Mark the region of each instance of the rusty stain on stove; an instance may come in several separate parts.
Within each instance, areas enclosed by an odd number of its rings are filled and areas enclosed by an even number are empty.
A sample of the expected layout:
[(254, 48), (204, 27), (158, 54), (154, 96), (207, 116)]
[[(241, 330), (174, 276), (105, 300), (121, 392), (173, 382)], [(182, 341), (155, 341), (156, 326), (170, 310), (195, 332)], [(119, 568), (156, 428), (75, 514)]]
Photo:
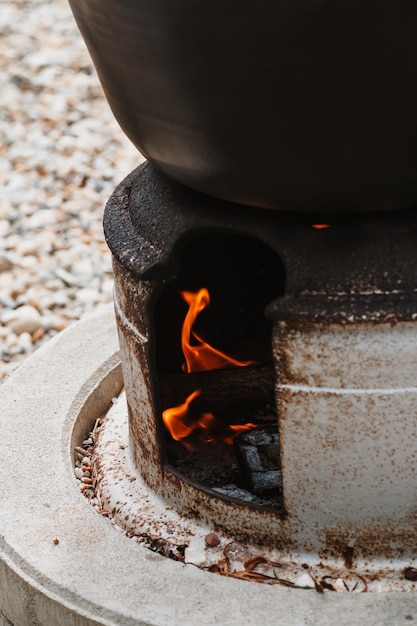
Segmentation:
[[(385, 214), (309, 218), (235, 206), (186, 190), (146, 165), (134, 172), (109, 201), (105, 217), (106, 238), (114, 256), (116, 307), (129, 416), (130, 446), (134, 464), (145, 484), (175, 510), (242, 539), (252, 538), (276, 547), (314, 551), (340, 558), (350, 570), (358, 558), (412, 554), (415, 515), (413, 502), (416, 479), (417, 425), (412, 417), (417, 413), (415, 370), (417, 355), (414, 324), (417, 314), (417, 296), (415, 286), (415, 245), (416, 215), (408, 211)], [(209, 235), (220, 238), (230, 234), (260, 243), (277, 260), (276, 295), (265, 303), (265, 319), (271, 321), (272, 335), (270, 348), (275, 385), (273, 396), (277, 417), (282, 477), (282, 507), (259, 506), (234, 499), (183, 475), (170, 460), (161, 418), (160, 372), (157, 366), (155, 307), (164, 291), (182, 273), (182, 252), (192, 240)], [(312, 228), (313, 223), (331, 228)], [(394, 228), (401, 220), (403, 228)]]
[[(282, 545), (283, 553), (251, 543), (241, 544), (235, 539), (219, 534), (219, 542), (215, 548), (207, 546), (206, 538), (209, 531), (204, 531), (198, 540), (198, 531), (182, 517), (174, 520), (166, 518), (174, 511), (157, 507), (149, 492), (142, 488), (130, 502), (128, 496), (131, 467), (124, 442), (127, 435), (125, 421), (110, 429), (106, 428), (106, 423), (115, 419), (111, 415), (113, 408), (100, 424), (93, 454), (93, 464), (97, 466), (97, 496), (102, 498), (111, 519), (125, 529), (127, 536), (154, 551), (182, 562), (194, 562), (188, 547), (196, 541), (205, 545), (205, 562), (199, 566), (210, 571), (243, 579), (296, 587), (302, 571), (308, 570), (314, 590), (355, 591), (380, 590), (381, 586), (390, 589), (408, 588), (414, 582), (407, 577), (412, 570), (411, 564), (396, 572), (388, 565), (383, 571), (374, 569), (366, 562), (359, 566), (355, 561), (350, 562), (351, 549), (356, 549), (356, 543), (348, 534), (343, 538), (336, 534), (326, 537), (335, 557), (333, 564), (330, 549), (313, 561), (306, 555), (300, 559), (289, 555), (288, 546)], [(115, 472), (117, 491), (108, 479), (110, 472)], [(244, 573), (252, 571), (252, 565), (260, 564), (253, 576)], [(123, 449), (124, 455), (119, 455), (119, 449)], [(309, 565), (302, 559), (308, 557)], [(126, 514), (130, 507), (133, 512)], [(363, 582), (358, 588), (358, 580)], [(120, 399), (115, 408), (119, 408)], [(406, 583), (401, 587), (401, 580)]]

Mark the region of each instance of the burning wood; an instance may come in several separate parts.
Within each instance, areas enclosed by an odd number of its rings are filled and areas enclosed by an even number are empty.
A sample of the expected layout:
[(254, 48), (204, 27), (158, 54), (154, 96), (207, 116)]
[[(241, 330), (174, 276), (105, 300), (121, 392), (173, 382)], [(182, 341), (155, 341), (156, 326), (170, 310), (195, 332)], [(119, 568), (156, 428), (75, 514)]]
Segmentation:
[(245, 419), (247, 421), (253, 421), (259, 424), (267, 424), (276, 425), (278, 419), (273, 415), (274, 399), (274, 389), (275, 375), (272, 367), (256, 365), (252, 366), (229, 369), (214, 370), (187, 374), (179, 373), (160, 374), (159, 381), (161, 406), (165, 408), (179, 405), (198, 388), (202, 393), (194, 399), (190, 408), (194, 411), (211, 411), (221, 421)]

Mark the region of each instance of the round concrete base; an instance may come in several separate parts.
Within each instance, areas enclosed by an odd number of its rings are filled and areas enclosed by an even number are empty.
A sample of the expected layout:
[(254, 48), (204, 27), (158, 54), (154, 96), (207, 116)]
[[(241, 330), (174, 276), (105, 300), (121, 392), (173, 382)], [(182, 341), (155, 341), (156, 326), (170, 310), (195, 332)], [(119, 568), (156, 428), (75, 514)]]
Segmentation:
[(165, 558), (142, 547), (112, 528), (106, 519), (100, 517), (81, 495), (74, 479), (71, 449), (89, 430), (95, 419), (104, 412), (122, 384), (115, 324), (111, 308), (106, 308), (82, 321), (60, 334), (26, 361), (1, 388), (0, 489), (0, 613), (16, 626), (42, 625), (47, 626), (127, 625), (172, 626), (259, 624), (279, 626), (326, 625), (405, 625), (417, 620), (416, 593), (342, 594), (279, 588), (221, 577)]

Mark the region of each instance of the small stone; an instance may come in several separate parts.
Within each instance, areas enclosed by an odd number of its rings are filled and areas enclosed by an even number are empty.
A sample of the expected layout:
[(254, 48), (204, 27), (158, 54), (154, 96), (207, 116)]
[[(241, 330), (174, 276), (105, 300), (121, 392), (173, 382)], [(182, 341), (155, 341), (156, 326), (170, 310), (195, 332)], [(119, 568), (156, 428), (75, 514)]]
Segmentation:
[(207, 555), (205, 542), (201, 536), (193, 536), (190, 540), (184, 554), (185, 562), (200, 566), (204, 565), (206, 562)]
[(41, 317), (38, 311), (33, 307), (28, 305), (24, 305), (12, 311), (6, 311), (1, 318), (2, 323), (7, 326), (11, 331), (17, 335), (19, 335), (26, 332), (31, 334), (41, 326)]
[(295, 582), (295, 586), (297, 587), (306, 588), (310, 588), (314, 589), (315, 588), (315, 584), (313, 579), (312, 579), (311, 575), (306, 572), (303, 572)]
[(83, 448), (79, 446), (75, 446), (75, 451), (81, 455), (81, 459), (87, 458), (87, 452)]
[(208, 547), (214, 547), (219, 545), (220, 543), (220, 538), (215, 533), (211, 532), (207, 534), (205, 538), (205, 542)]
[(12, 347), (17, 345), (18, 340), (18, 336), (13, 332), (9, 329), (8, 328), (8, 333), (5, 337), (5, 344), (7, 348), (12, 348)]
[(404, 578), (411, 581), (417, 581), (417, 568), (411, 567), (406, 567), (403, 571)]
[(1, 305), (9, 309), (13, 309), (15, 308), (17, 304), (16, 302), (9, 294), (2, 290), (1, 292), (0, 290), (0, 305)]
[(77, 479), (81, 480), (82, 479), (84, 474), (82, 469), (78, 467), (77, 466), (74, 470), (74, 473)]
[(42, 327), (37, 328), (32, 335), (31, 339), (32, 343), (33, 344), (37, 343), (40, 339), (42, 339), (45, 334), (45, 329)]
[(12, 261), (9, 257), (3, 254), (0, 254), (0, 272), (11, 270), (13, 266), (13, 262)]
[(27, 353), (29, 353), (33, 351), (32, 339), (31, 335), (27, 332), (24, 332), (19, 335), (18, 340), (18, 344), (22, 352)]

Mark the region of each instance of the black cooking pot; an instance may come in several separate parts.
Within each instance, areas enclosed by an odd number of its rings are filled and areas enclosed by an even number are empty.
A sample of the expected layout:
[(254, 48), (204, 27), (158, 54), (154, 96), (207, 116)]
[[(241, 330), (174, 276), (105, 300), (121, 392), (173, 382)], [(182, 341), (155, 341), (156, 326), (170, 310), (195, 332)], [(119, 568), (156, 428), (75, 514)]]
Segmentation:
[(150, 161), (173, 179), (212, 195), (247, 204), (289, 210), (373, 210), (409, 207), (417, 205), (417, 0), (189, 0), (70, 0), (70, 5), (89, 50), (113, 113), (129, 138)]

